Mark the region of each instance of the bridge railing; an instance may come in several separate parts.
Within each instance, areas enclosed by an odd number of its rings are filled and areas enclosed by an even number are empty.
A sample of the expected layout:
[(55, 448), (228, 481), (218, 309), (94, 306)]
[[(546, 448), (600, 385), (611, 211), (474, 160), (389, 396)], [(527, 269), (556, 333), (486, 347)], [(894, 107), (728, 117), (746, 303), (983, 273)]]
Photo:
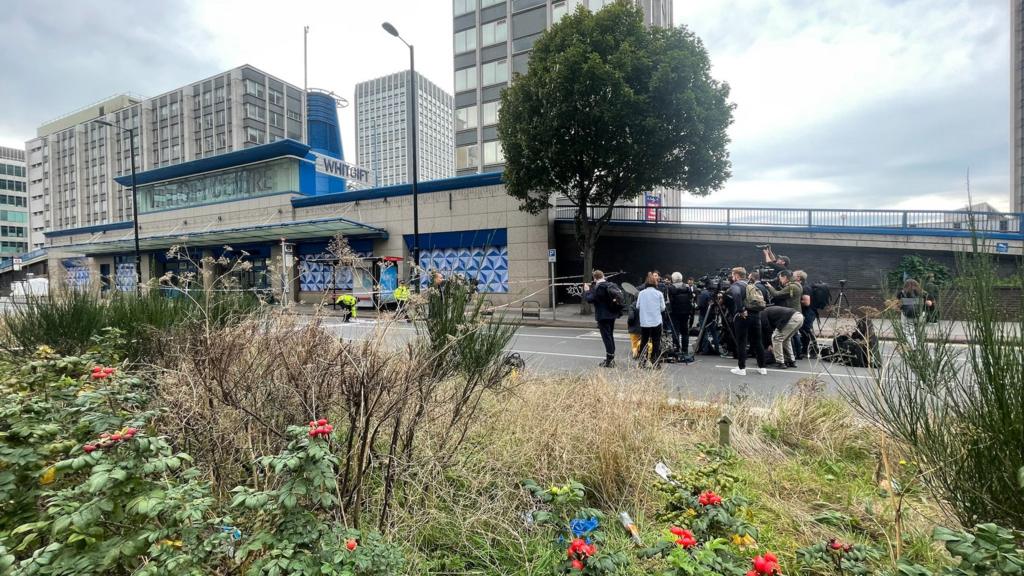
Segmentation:
[[(711, 227), (717, 226), (735, 228), (763, 227), (801, 229), (812, 231), (904, 233), (927, 232), (952, 235), (969, 235), (973, 229), (987, 234), (1024, 237), (1024, 213), (1000, 212), (917, 210), (862, 210), (724, 207), (634, 206), (614, 206), (611, 219), (616, 222), (665, 223)], [(557, 220), (572, 220), (576, 213), (576, 206), (560, 204), (555, 207)], [(606, 207), (593, 207), (589, 209), (590, 219), (596, 219), (605, 213)]]

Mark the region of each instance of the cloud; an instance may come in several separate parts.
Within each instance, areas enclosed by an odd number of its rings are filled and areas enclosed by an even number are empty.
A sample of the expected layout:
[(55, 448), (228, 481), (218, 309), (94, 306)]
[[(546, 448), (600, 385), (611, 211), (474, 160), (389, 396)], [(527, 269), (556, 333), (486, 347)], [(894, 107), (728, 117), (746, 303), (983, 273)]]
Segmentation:
[(4, 38), (4, 49), (0, 54), (0, 67), (4, 79), (0, 93), (0, 144), (22, 148), (25, 141), (35, 136), (37, 127), (44, 122), (119, 92), (134, 92), (149, 97), (217, 72), (217, 64), (207, 51), (212, 39), (204, 27), (196, 25), (180, 4), (169, 2), (138, 2), (130, 0), (106, 0), (102, 2), (41, 2), (14, 0), (3, 5), (4, 16), (0, 21), (0, 38)]

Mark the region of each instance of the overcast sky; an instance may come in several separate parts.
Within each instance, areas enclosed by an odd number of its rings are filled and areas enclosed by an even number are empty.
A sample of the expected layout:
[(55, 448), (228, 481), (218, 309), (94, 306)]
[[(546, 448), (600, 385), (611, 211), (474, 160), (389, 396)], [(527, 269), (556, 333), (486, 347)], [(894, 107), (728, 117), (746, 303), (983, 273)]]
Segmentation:
[[(732, 85), (732, 99), (737, 105), (732, 134), (733, 179), (713, 197), (686, 201), (707, 204), (882, 208), (956, 208), (966, 203), (965, 175), (970, 168), (973, 197), (1005, 210), (1009, 203), (1009, 6), (1006, 0), (675, 0), (675, 23), (688, 26), (704, 39), (712, 57), (714, 76)], [(302, 27), (309, 24), (309, 86), (331, 89), (351, 100), (355, 83), (407, 68), (407, 49), (379, 27), (387, 19), (417, 48), (417, 69), (446, 90), (453, 89), (451, 0), (355, 0), (140, 2), (133, 0), (80, 1), (6, 0), (0, 26), (0, 144), (21, 147), (43, 122), (121, 91), (151, 96), (247, 62), (296, 85), (302, 86)], [(340, 111), (346, 158), (355, 160), (352, 107)]]

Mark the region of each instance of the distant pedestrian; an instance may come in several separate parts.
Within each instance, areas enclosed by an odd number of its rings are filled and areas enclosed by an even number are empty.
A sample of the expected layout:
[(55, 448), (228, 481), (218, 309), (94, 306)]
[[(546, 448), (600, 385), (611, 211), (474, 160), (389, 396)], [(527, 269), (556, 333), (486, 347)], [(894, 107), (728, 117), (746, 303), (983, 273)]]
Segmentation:
[(623, 313), (625, 300), (622, 290), (615, 284), (607, 281), (603, 272), (595, 269), (592, 273), (593, 284), (584, 282), (585, 300), (593, 305), (595, 316), (604, 346), (606, 356), (600, 367), (615, 367), (614, 321)]
[(662, 315), (666, 307), (664, 295), (658, 288), (658, 275), (649, 272), (645, 283), (645, 287), (638, 296), (637, 303), (639, 314), (641, 330), (641, 338), (639, 354), (637, 358), (642, 364), (646, 363), (647, 346), (650, 341), (652, 347), (650, 360), (654, 367), (660, 367), (661, 361), (661, 342), (663, 321)]
[(764, 346), (762, 335), (760, 313), (765, 307), (765, 297), (755, 283), (759, 280), (759, 275), (755, 272), (748, 275), (744, 268), (736, 267), (731, 270), (732, 283), (729, 292), (729, 304), (734, 326), (735, 344), (738, 367), (730, 370), (735, 375), (746, 376), (746, 361), (748, 353), (748, 343), (754, 347), (758, 373), (766, 375)]
[(897, 296), (901, 313), (903, 330), (908, 345), (912, 348), (916, 347), (918, 343), (918, 333), (923, 330), (920, 321), (931, 301), (927, 299), (918, 281), (914, 279), (907, 279)]
[(695, 298), (694, 288), (690, 282), (684, 283), (682, 275), (676, 271), (672, 275), (672, 283), (669, 289), (671, 312), (670, 316), (674, 347), (678, 352), (680, 359), (687, 357), (689, 353), (689, 334), (690, 320)]

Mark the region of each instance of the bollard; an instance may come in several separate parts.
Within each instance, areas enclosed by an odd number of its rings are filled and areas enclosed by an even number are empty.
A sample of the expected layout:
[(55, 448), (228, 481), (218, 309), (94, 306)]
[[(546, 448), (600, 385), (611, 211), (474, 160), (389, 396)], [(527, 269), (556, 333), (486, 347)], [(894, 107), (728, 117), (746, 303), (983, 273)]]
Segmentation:
[(724, 414), (718, 419), (719, 431), (719, 443), (721, 447), (726, 448), (730, 446), (730, 428), (732, 421), (728, 415)]

